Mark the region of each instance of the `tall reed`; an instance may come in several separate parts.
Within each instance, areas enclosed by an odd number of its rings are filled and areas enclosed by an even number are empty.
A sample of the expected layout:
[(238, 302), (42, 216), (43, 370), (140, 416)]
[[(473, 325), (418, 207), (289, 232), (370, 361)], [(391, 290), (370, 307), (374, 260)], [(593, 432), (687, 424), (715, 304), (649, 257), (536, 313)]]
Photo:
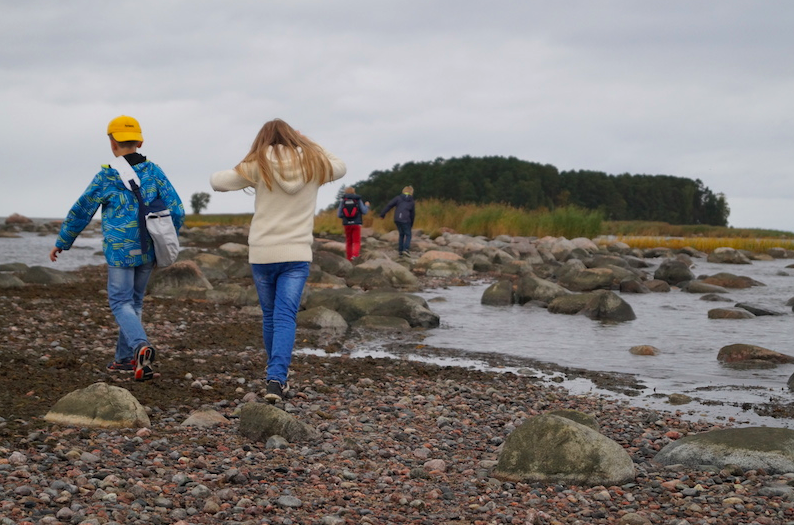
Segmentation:
[(782, 248), (794, 251), (794, 239), (790, 238), (709, 237), (696, 236), (692, 237), (640, 236), (616, 236), (616, 239), (633, 248), (647, 249), (661, 247), (675, 249), (690, 247), (703, 252), (709, 253), (720, 247), (726, 247), (758, 253), (762, 253), (772, 248)]
[[(416, 201), (416, 218), (414, 227), (420, 229), (433, 236), (447, 228), (459, 233), (476, 236), (480, 235), (492, 238), (502, 234), (514, 236), (563, 236), (569, 238), (582, 237), (594, 237), (601, 233), (602, 218), (600, 213), (573, 207), (566, 207), (553, 210), (535, 210), (529, 211), (500, 204), (474, 205), (432, 199)], [(343, 234), (343, 229), (335, 211), (327, 210), (315, 217), (315, 233)], [(380, 219), (377, 215), (377, 209), (364, 216), (364, 226), (373, 228), (377, 232), (382, 233), (394, 229), (392, 218)]]

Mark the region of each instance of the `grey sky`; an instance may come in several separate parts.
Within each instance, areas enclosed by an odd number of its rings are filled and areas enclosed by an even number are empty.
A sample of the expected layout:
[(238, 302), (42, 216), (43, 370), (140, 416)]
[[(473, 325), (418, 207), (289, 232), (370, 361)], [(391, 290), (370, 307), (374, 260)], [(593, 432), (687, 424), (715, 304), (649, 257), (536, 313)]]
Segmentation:
[(501, 155), (554, 165), (561, 170), (590, 169), (615, 174), (666, 174), (700, 179), (729, 200), (731, 226), (794, 230), (794, 182), (789, 174), (794, 163), (794, 60), (794, 4), (761, 0), (655, 1), (438, 1), (294, 0), (286, 3), (257, 0), (16, 1), (0, 0), (0, 138), (4, 147), (0, 217), (16, 212), (33, 217), (63, 217), (101, 165), (112, 158), (105, 133), (108, 120), (125, 113), (140, 120), (146, 142), (141, 151), (164, 169), (187, 205), (193, 192), (212, 192), (208, 213), (239, 213), (252, 211), (253, 198), (242, 193), (213, 194), (207, 181), (211, 172), (235, 166), (264, 122), (280, 116), (347, 162), (348, 176), (320, 191), (321, 208), (332, 203), (339, 188), (399, 163), (467, 155)]

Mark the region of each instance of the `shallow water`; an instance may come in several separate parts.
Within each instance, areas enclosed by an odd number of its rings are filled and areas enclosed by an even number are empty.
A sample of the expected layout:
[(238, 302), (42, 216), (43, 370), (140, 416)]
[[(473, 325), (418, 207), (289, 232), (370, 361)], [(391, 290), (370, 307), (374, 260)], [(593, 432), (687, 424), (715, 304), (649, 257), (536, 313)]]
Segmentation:
[[(783, 403), (794, 401), (786, 383), (794, 371), (794, 365), (781, 365), (770, 369), (738, 370), (720, 365), (716, 359), (719, 349), (729, 344), (749, 343), (794, 356), (794, 316), (785, 303), (794, 296), (794, 269), (786, 269), (792, 260), (754, 261), (752, 265), (719, 265), (696, 260), (695, 275), (714, 274), (722, 271), (750, 277), (767, 285), (725, 293), (734, 303), (700, 301), (701, 295), (681, 292), (621, 295), (635, 310), (637, 320), (618, 324), (605, 324), (580, 316), (551, 314), (543, 308), (528, 306), (497, 307), (480, 305), (480, 299), (487, 284), (438, 290), (423, 294), (426, 300), (441, 299), (430, 303), (431, 309), (441, 316), (441, 328), (428, 331), (424, 344), (434, 347), (490, 353), (542, 361), (575, 368), (633, 374), (648, 387), (642, 396), (631, 401), (638, 404), (660, 404), (658, 394), (682, 393), (701, 399), (706, 403), (674, 407), (668, 404), (663, 408), (720, 414), (763, 421), (743, 411), (707, 406), (712, 401), (734, 404), (767, 402), (772, 397)], [(779, 316), (764, 316), (746, 320), (709, 320), (706, 314), (711, 308), (733, 306), (737, 301), (759, 304), (784, 313)], [(628, 350), (636, 345), (651, 345), (660, 349), (659, 356), (634, 356)], [(571, 390), (585, 392), (592, 390), (586, 381), (578, 380), (567, 385)], [(775, 419), (774, 426), (794, 426), (794, 421)]]
[(102, 248), (102, 234), (86, 231), (79, 236), (70, 250), (62, 252), (59, 256), (57, 262), (50, 262), (49, 253), (55, 243), (57, 236), (53, 234), (41, 235), (37, 233), (23, 232), (18, 234), (19, 238), (12, 238), (0, 237), (0, 264), (13, 263), (23, 263), (29, 266), (42, 266), (65, 271), (74, 270), (86, 265), (92, 265), (105, 264), (105, 259), (101, 252)]

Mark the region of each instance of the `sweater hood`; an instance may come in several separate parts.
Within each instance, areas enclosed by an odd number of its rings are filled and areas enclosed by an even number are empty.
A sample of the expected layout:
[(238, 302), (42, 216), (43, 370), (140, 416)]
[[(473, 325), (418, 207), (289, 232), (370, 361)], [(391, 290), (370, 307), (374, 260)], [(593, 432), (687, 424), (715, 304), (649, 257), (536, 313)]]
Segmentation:
[[(269, 146), (266, 155), (271, 164), (274, 182), (287, 194), (295, 194), (305, 187), (306, 183), (301, 165), (293, 160), (290, 154), (283, 145), (279, 145), (274, 146)], [(275, 148), (279, 148), (282, 162), (279, 164), (277, 153)], [(301, 148), (298, 148), (298, 154), (302, 159), (303, 153)]]

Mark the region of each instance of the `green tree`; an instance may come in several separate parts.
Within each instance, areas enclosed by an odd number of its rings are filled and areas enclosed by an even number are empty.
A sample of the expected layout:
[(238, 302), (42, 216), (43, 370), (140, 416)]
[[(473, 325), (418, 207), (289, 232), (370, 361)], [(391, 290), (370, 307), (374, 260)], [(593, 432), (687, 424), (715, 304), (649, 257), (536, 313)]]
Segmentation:
[(200, 214), (203, 210), (207, 208), (210, 200), (210, 194), (203, 192), (194, 193), (191, 197), (190, 204), (194, 214)]

